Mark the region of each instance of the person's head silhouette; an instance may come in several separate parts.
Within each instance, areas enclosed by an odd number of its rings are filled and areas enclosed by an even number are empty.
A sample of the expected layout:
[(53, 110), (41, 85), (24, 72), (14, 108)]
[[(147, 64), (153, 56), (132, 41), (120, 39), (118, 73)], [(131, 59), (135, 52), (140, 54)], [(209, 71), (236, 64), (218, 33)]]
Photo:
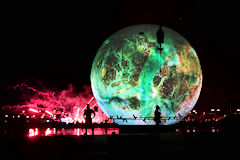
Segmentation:
[(157, 104), (156, 109), (157, 110), (161, 109), (160, 108)]
[(89, 104), (87, 104), (87, 109), (89, 109)]

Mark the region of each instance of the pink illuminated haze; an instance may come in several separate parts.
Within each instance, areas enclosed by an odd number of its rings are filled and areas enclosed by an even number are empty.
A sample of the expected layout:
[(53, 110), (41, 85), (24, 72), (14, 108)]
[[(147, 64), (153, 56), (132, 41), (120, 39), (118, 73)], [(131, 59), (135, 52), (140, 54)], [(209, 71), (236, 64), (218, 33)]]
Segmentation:
[[(31, 97), (27, 99), (27, 98), (20, 104), (14, 105), (12, 106), (8, 105), (3, 107), (3, 109), (14, 110), (23, 110), (27, 108), (29, 112), (36, 113), (40, 113), (39, 111), (42, 110), (41, 114), (43, 114), (43, 112), (50, 117), (52, 117), (57, 114), (59, 114), (63, 117), (68, 117), (72, 118), (76, 123), (76, 121), (80, 122), (84, 122), (83, 113), (85, 109), (87, 104), (90, 104), (90, 108), (94, 108), (94, 106), (98, 106), (98, 105), (95, 99), (92, 94), (90, 86), (83, 86), (83, 91), (78, 93), (74, 92), (74, 88), (70, 83), (67, 89), (59, 91), (56, 91), (47, 89), (43, 90), (35, 89), (34, 87), (30, 86), (25, 83), (24, 83), (16, 85), (12, 88), (16, 89), (20, 89), (20, 91), (30, 93), (32, 94), (28, 96), (26, 96), (26, 93), (23, 93), (24, 97)], [(95, 117), (92, 122), (99, 123), (103, 121), (108, 118), (102, 111), (99, 106), (98, 108), (98, 112), (97, 112)]]

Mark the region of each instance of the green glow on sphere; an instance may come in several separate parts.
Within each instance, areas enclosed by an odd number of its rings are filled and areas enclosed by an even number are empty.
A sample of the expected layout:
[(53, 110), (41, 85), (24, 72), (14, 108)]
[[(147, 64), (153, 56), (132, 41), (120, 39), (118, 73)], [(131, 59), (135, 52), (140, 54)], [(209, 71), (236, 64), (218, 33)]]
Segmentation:
[[(202, 83), (202, 73), (199, 60), (195, 51), (186, 39), (176, 32), (166, 27), (161, 27), (164, 34), (163, 44), (159, 45), (157, 39), (157, 32), (159, 29), (159, 25), (137, 25), (122, 29), (115, 33), (106, 40), (104, 42), (99, 49), (94, 59), (91, 71), (91, 85), (94, 96), (104, 113), (108, 116), (127, 118), (127, 122), (117, 118), (115, 122), (122, 125), (144, 125), (155, 124), (152, 118), (154, 117), (155, 106), (159, 104), (161, 114), (166, 120), (161, 122), (162, 125), (174, 124), (187, 116), (194, 106), (199, 96)], [(132, 116), (139, 117), (135, 120)], [(178, 117), (176, 119), (168, 117)], [(143, 121), (144, 117), (147, 120)]]

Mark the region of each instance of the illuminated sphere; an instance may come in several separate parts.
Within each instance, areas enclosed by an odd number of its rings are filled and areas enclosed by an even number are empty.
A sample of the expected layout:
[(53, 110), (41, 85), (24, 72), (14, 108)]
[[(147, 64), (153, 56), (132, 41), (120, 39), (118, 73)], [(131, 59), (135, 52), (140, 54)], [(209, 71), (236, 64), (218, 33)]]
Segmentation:
[(98, 104), (107, 116), (115, 118), (116, 123), (122, 125), (151, 125), (155, 124), (153, 119), (155, 110), (157, 105), (159, 105), (162, 118), (160, 125), (167, 125), (176, 123), (188, 115), (196, 103), (200, 93), (202, 82), (202, 73), (200, 63), (196, 53), (187, 40), (182, 36), (176, 32), (166, 27), (161, 27), (157, 25), (135, 25), (119, 30), (103, 42), (96, 55), (92, 65), (91, 74), (91, 85), (94, 96)]

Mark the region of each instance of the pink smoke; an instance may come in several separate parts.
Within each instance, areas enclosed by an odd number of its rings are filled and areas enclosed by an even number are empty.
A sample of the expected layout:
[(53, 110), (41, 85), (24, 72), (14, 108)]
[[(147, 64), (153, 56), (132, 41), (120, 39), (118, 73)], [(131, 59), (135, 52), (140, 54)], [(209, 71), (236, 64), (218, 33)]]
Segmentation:
[[(109, 118), (107, 117), (101, 110), (92, 94), (90, 86), (85, 85), (82, 92), (76, 93), (72, 84), (69, 84), (68, 89), (63, 90), (59, 91), (55, 91), (47, 89), (43, 90), (38, 90), (31, 86), (29, 86), (25, 83), (21, 83), (23, 84), (18, 84), (12, 88), (17, 89), (19, 88), (25, 91), (29, 91), (29, 90), (33, 92), (33, 95), (29, 95), (30, 98), (26, 100), (21, 104), (16, 105), (12, 106), (4, 106), (3, 109), (14, 110), (20, 110), (26, 107), (29, 108), (35, 108), (30, 110), (32, 110), (36, 111), (39, 109), (44, 109), (46, 113), (53, 116), (55, 114), (61, 114), (62, 117), (70, 117), (75, 121), (84, 122), (83, 113), (85, 108), (88, 103), (90, 104), (90, 108), (94, 108), (92, 107), (96, 106), (98, 107), (98, 112), (96, 112), (96, 115), (92, 122), (99, 123)], [(24, 97), (27, 97), (25, 92), (24, 94), (23, 92)]]

